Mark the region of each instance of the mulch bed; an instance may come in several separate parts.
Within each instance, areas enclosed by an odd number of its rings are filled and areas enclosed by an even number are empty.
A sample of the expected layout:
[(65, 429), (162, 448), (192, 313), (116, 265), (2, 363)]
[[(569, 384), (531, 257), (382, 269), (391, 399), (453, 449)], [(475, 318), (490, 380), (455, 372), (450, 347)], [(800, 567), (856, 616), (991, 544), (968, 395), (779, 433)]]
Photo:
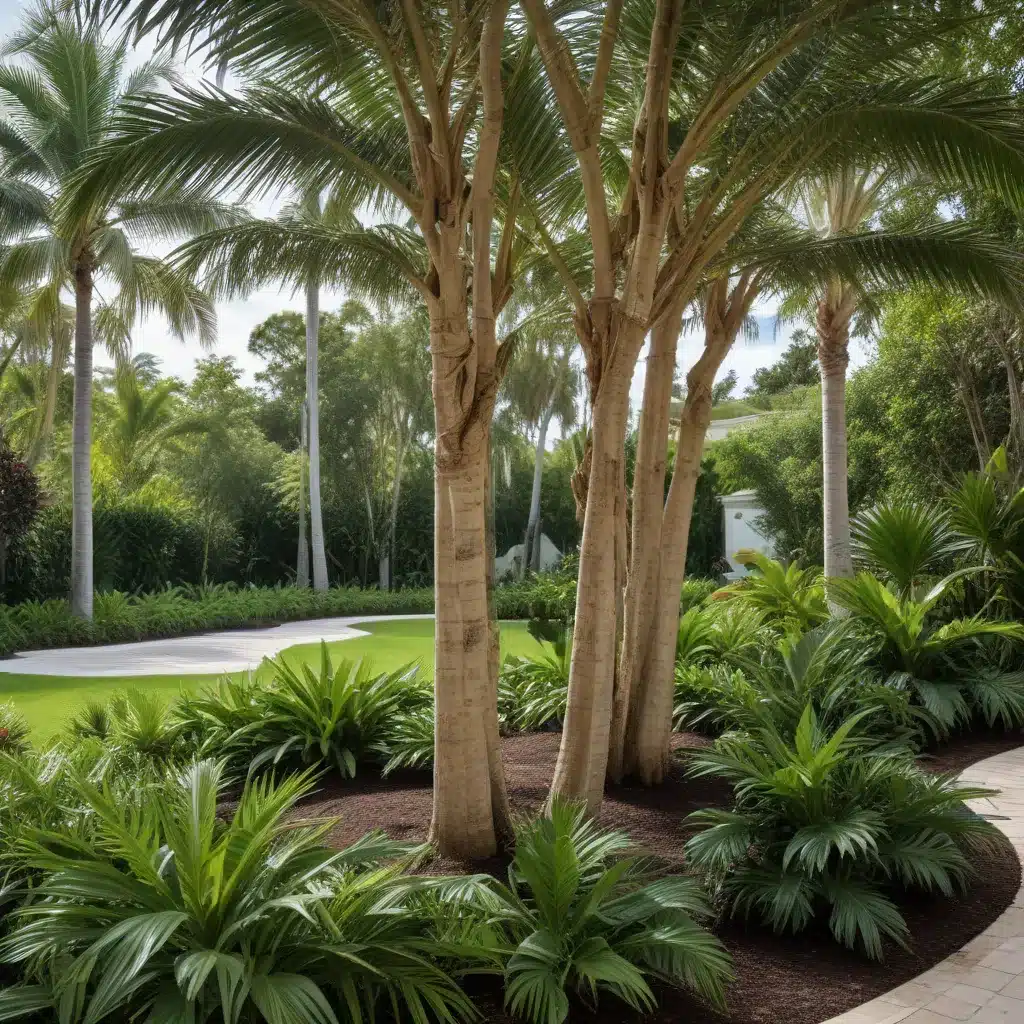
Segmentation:
[[(581, 1024), (629, 1024), (641, 1020), (656, 1024), (818, 1024), (911, 979), (954, 952), (987, 927), (1012, 902), (1020, 886), (1022, 868), (1011, 844), (1007, 840), (975, 863), (977, 875), (967, 895), (958, 899), (918, 897), (902, 908), (914, 940), (911, 952), (891, 947), (881, 965), (838, 946), (826, 930), (782, 938), (758, 926), (724, 921), (715, 928), (733, 956), (737, 979), (728, 992), (729, 1015), (722, 1016), (674, 989), (660, 989), (658, 1010), (642, 1019), (611, 997), (603, 999), (596, 1012), (576, 1004), (570, 1019)], [(627, 831), (644, 851), (677, 867), (682, 864), (683, 820), (693, 809), (729, 805), (730, 788), (718, 781), (686, 779), (682, 768), (687, 750), (710, 742), (697, 734), (681, 734), (673, 741), (681, 757), (664, 785), (651, 789), (627, 785), (608, 787), (601, 815), (602, 824)], [(330, 839), (341, 847), (372, 829), (383, 828), (395, 839), (422, 840), (426, 836), (431, 810), (430, 773), (408, 772), (381, 779), (364, 774), (351, 781), (328, 784), (303, 807), (303, 813), (341, 817)], [(536, 812), (543, 803), (553, 771), (560, 737), (552, 732), (506, 738), (502, 749), (513, 810), (524, 815)], [(956, 773), (969, 764), (1022, 744), (1021, 734), (985, 733), (953, 739), (922, 759), (923, 768)], [(512, 1019), (502, 1012), (500, 989), (492, 978), (474, 983), (472, 994), (488, 1024), (511, 1024)], [(434, 861), (430, 871), (484, 870), (504, 875), (506, 860), (497, 858), (492, 862), (468, 866)]]

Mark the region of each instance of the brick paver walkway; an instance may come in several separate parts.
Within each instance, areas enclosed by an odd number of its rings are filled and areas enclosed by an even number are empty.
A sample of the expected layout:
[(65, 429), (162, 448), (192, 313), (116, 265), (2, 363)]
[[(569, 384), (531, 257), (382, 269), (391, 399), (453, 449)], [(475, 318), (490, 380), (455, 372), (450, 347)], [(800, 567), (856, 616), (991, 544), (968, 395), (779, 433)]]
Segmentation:
[[(915, 979), (873, 1000), (829, 1020), (824, 1024), (953, 1024), (958, 1021), (973, 1024), (1024, 1024), (1024, 885), (1010, 907), (982, 933), (962, 949)], [(993, 816), (993, 823), (1007, 835), (1020, 856), (1024, 857), (1024, 747), (980, 761), (960, 774), (963, 783), (1001, 790), (1000, 796), (971, 804), (978, 813)]]

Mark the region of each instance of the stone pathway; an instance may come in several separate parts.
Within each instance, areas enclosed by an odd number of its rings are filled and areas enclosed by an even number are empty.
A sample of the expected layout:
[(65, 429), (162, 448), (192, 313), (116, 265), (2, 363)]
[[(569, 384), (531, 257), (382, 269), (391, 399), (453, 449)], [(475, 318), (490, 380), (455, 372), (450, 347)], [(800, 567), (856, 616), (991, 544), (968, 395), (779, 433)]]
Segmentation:
[[(1024, 885), (1010, 907), (984, 931), (959, 951), (913, 980), (865, 1004), (833, 1018), (823, 1024), (953, 1024), (958, 1021), (973, 1024), (1024, 1024)], [(1001, 790), (998, 797), (972, 802), (972, 807), (980, 814), (993, 816), (995, 825), (1006, 834), (1020, 856), (1024, 859), (1024, 746), (976, 763), (963, 772), (959, 778), (966, 784)]]
[(81, 677), (102, 677), (180, 675), (210, 675), (255, 669), (263, 659), (294, 645), (344, 640), (369, 634), (353, 625), (386, 620), (407, 619), (430, 619), (432, 615), (367, 616), (363, 615), (299, 621), (270, 627), (212, 632), (189, 636), (112, 645), (31, 651), (0, 660), (0, 673)]

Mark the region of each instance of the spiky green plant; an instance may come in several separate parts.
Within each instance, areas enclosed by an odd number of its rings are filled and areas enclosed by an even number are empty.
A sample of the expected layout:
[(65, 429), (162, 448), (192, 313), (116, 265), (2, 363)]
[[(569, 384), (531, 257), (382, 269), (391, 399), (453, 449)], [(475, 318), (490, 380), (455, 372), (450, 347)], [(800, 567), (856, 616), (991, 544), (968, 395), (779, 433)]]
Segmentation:
[(402, 876), (400, 867), (380, 865), (415, 851), (373, 833), (341, 852), (322, 845), (334, 822), (295, 822), (289, 815), (313, 786), (309, 774), (295, 774), (278, 783), (266, 777), (247, 785), (229, 819), (218, 818), (218, 802), (226, 797), (223, 763), (197, 762), (142, 800), (122, 800), (109, 788), (81, 784), (80, 791), (96, 822), (92, 835), (80, 839), (57, 830), (32, 830), (22, 843), (45, 874), (33, 902), (16, 913), (0, 950), (2, 962), (21, 965), (30, 981), (0, 993), (0, 1014), (5, 1020), (43, 1010), (81, 1021), (144, 1016), (151, 1020), (263, 1020), (270, 1024), (361, 1022), (373, 1019), (379, 1003), (419, 1024), (437, 1020), (452, 1022), (472, 1013), (467, 998), (429, 958), (440, 951), (428, 938), (429, 920), (416, 909), (415, 892), (431, 883)]
[(820, 568), (801, 568), (794, 562), (785, 565), (756, 551), (745, 549), (734, 556), (743, 564), (753, 570), (748, 576), (719, 590), (713, 595), (717, 600), (738, 599), (762, 611), (768, 620), (779, 624), (780, 628), (806, 630), (827, 620), (829, 616)]
[(543, 651), (538, 655), (510, 656), (503, 663), (499, 681), (499, 709), (505, 729), (516, 731), (535, 731), (548, 727), (560, 726), (566, 711), (572, 643), (572, 630), (563, 630), (561, 639), (555, 643), (542, 642)]
[(834, 599), (854, 616), (889, 687), (910, 688), (940, 730), (946, 732), (979, 712), (990, 725), (1000, 722), (1009, 728), (1024, 723), (1024, 671), (1000, 671), (988, 645), (994, 641), (1010, 643), (1019, 649), (1024, 642), (1024, 624), (990, 619), (981, 615), (942, 623), (933, 610), (963, 573), (954, 573), (939, 581), (923, 597), (901, 596), (870, 574), (861, 572), (853, 579), (831, 581)]
[(885, 940), (905, 945), (910, 935), (896, 900), (902, 890), (915, 888), (949, 894), (965, 884), (971, 868), (966, 851), (997, 836), (993, 825), (967, 811), (964, 801), (990, 795), (990, 791), (956, 786), (951, 777), (931, 776), (918, 769), (906, 748), (882, 747), (857, 729), (871, 711), (859, 711), (833, 730), (823, 729), (812, 703), (808, 703), (795, 730), (779, 729), (767, 714), (758, 728), (722, 737), (711, 750), (695, 754), (690, 765), (691, 775), (720, 777), (733, 784), (735, 804), (731, 810), (712, 809), (695, 812), (690, 819), (703, 829), (686, 844), (688, 860), (711, 876), (730, 912), (756, 916), (779, 932), (804, 930), (813, 920), (826, 917), (834, 937), (849, 948), (859, 946), (873, 959), (883, 959)]
[(498, 901), (490, 910), (511, 936), (514, 950), (505, 968), (505, 996), (510, 1012), (534, 1024), (558, 1024), (568, 1018), (570, 991), (594, 1005), (600, 992), (614, 995), (639, 1012), (652, 1010), (656, 1001), (647, 979), (652, 977), (690, 990), (721, 1006), (725, 985), (731, 978), (730, 958), (719, 941), (695, 922), (710, 911), (699, 885), (689, 876), (669, 876), (652, 880), (632, 853), (631, 840), (622, 832), (600, 830), (581, 807), (555, 799), (549, 816), (519, 829), (507, 886), (496, 886)]
[(971, 541), (951, 527), (948, 513), (935, 503), (889, 500), (881, 502), (859, 514), (852, 522), (853, 556), (856, 564), (892, 583), (901, 596), (909, 596), (913, 589), (944, 570), (953, 569), (953, 559), (971, 546)]

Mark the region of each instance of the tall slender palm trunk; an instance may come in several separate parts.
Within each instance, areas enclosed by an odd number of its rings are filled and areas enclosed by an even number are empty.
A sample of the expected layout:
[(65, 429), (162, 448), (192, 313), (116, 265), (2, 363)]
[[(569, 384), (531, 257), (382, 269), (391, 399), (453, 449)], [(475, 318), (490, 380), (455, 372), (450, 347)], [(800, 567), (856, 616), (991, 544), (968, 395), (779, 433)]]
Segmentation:
[(540, 543), (539, 528), (544, 457), (546, 446), (546, 437), (552, 415), (550, 407), (542, 417), (538, 426), (538, 433), (535, 448), (535, 462), (528, 521), (519, 574), (522, 579), (527, 570), (539, 567)]
[(325, 548), (321, 498), (318, 394), (319, 286), (314, 283), (309, 283), (306, 288), (306, 402), (308, 410), (309, 454), (310, 529), (312, 548), (312, 566), (313, 586), (315, 590), (324, 591), (328, 589), (328, 575)]
[(456, 273), (430, 308), (435, 420), (435, 749), (433, 814), (430, 835), (443, 854), (466, 858), (488, 857), (496, 851), (498, 838), (509, 833), (511, 825), (500, 753), (493, 632), (491, 628), (488, 511), (490, 453), (489, 436), (491, 410), (474, 402), (467, 409), (455, 369), (470, 348), (465, 303), (465, 289), (456, 263)]
[(584, 800), (591, 814), (600, 809), (608, 760), (623, 580), (626, 555), (623, 545), (625, 540), (624, 440), (629, 406), (629, 380), (622, 374), (612, 374), (602, 383), (593, 406), (592, 439), (575, 614), (568, 704), (559, 754), (551, 789), (552, 798), (558, 796)]
[(310, 586), (310, 568), (309, 545), (307, 534), (307, 477), (308, 455), (308, 433), (307, 410), (304, 402), (300, 412), (300, 459), (298, 521), (298, 541), (296, 585), (301, 588)]
[(626, 732), (631, 699), (641, 681), (658, 603), (662, 528), (670, 410), (678, 336), (681, 329), (682, 313), (681, 309), (651, 333), (646, 369), (633, 487), (630, 561), (624, 598), (623, 635), (614, 694), (608, 777), (618, 782), (624, 774)]
[(822, 386), (822, 441), (824, 496), (824, 571), (826, 579), (853, 576), (848, 487), (848, 456), (845, 395), (849, 337), (849, 315), (842, 304), (827, 297), (818, 304), (816, 323), (818, 342), (818, 354)]
[(93, 536), (91, 458), (91, 439), (93, 360), (93, 341), (91, 311), (93, 291), (93, 271), (88, 259), (82, 258), (75, 269), (74, 389), (72, 431), (72, 541), (71, 564), (71, 611), (76, 616), (91, 620), (93, 613)]

